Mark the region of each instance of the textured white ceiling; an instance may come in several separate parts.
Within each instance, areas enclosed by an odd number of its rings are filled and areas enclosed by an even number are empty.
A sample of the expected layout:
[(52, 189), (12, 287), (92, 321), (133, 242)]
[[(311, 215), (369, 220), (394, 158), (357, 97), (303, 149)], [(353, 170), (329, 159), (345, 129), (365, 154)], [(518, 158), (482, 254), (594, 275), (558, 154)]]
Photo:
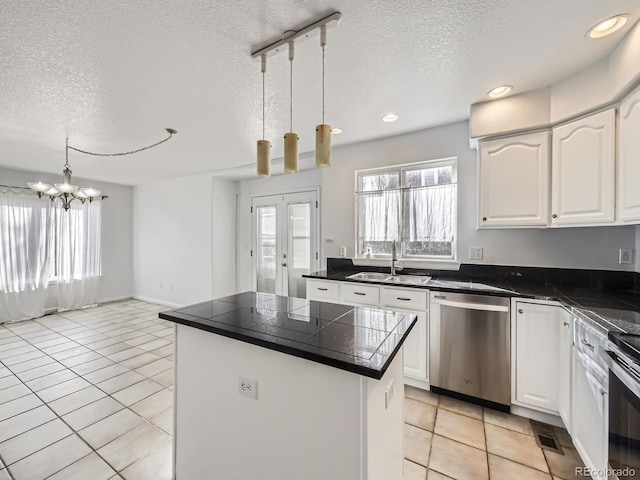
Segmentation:
[[(596, 41), (585, 38), (586, 29), (614, 13), (631, 13), (630, 27), (640, 16), (640, 3), (636, 0), (335, 0), (331, 3), (319, 0), (154, 1), (6, 0), (0, 2), (0, 166), (60, 173), (64, 160), (64, 137), (68, 136), (72, 145), (95, 151), (117, 151), (133, 149), (162, 139), (165, 127), (174, 127), (180, 132), (173, 140), (153, 150), (129, 157), (99, 158), (70, 153), (70, 163), (76, 176), (132, 185), (201, 172), (228, 169), (255, 162), (255, 141), (261, 136), (261, 79), (259, 62), (252, 59), (249, 52), (279, 38), (284, 30), (300, 27), (335, 10), (343, 12), (342, 24), (330, 31), (326, 54), (327, 86), (327, 122), (345, 131), (333, 140), (336, 145), (402, 133), (467, 118), (470, 104), (483, 99), (490, 87), (506, 83), (515, 85), (515, 93), (546, 86), (608, 55), (627, 31)], [(317, 38), (298, 45), (294, 65), (294, 129), (300, 136), (302, 152), (314, 149), (314, 126), (320, 122), (320, 49)], [(267, 78), (267, 138), (273, 142), (273, 157), (282, 156), (282, 136), (288, 129), (288, 61), (285, 53), (269, 59)], [(401, 116), (396, 123), (383, 123), (379, 117), (392, 110)]]

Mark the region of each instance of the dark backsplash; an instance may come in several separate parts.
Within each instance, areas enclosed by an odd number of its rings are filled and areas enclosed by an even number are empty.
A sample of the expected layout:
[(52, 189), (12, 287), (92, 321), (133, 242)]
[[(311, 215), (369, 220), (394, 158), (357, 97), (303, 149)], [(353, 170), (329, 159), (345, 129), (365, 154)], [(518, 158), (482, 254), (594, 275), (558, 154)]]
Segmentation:
[[(523, 284), (538, 284), (542, 286), (551, 286), (566, 288), (585, 288), (599, 290), (609, 290), (640, 293), (640, 274), (635, 272), (535, 267), (506, 266), (471, 264), (461, 264), (459, 271), (428, 269), (422, 269), (404, 268), (402, 274), (420, 274), (443, 278), (464, 280), (473, 279), (477, 281), (483, 280), (504, 281), (514, 285)], [(327, 271), (371, 271), (388, 272), (390, 267), (366, 266), (355, 266), (350, 258), (327, 258)]]

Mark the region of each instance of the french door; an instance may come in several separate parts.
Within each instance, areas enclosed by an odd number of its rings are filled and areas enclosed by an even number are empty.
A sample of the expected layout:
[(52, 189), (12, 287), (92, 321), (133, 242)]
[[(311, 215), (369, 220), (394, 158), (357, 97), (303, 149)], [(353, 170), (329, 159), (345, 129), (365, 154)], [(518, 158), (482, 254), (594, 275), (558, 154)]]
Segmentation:
[(318, 195), (317, 191), (304, 192), (257, 197), (252, 198), (252, 255), (253, 287), (255, 291), (301, 298), (306, 298), (306, 280), (302, 276), (318, 269), (319, 264)]

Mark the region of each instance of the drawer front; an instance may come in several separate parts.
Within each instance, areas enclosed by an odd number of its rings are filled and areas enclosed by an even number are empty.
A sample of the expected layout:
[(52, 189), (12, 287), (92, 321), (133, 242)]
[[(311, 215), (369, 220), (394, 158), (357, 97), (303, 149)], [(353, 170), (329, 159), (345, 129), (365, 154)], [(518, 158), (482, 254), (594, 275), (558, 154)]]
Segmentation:
[(314, 298), (338, 301), (339, 297), (339, 283), (334, 281), (320, 281), (307, 279), (307, 298)]
[(382, 306), (387, 307), (394, 307), (411, 310), (422, 311), (427, 311), (428, 290), (392, 288), (384, 288), (382, 292)]
[(342, 283), (341, 288), (341, 300), (345, 302), (355, 303), (359, 304), (377, 306), (379, 305), (380, 297), (380, 287), (354, 283)]

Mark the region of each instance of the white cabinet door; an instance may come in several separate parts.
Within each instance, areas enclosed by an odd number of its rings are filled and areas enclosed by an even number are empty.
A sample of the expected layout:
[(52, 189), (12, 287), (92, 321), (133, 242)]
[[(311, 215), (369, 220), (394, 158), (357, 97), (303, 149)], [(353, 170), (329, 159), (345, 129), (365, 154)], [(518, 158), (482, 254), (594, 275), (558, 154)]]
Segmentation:
[(615, 111), (611, 109), (553, 129), (552, 154), (552, 225), (585, 225), (612, 222), (614, 217), (615, 157)]
[(573, 337), (572, 328), (573, 324), (571, 315), (566, 310), (559, 313), (560, 326), (558, 356), (558, 412), (567, 430), (571, 433), (571, 374), (572, 352)]
[[(608, 460), (607, 416), (608, 402), (606, 391), (599, 381), (585, 369), (583, 355), (574, 347), (572, 367), (573, 371), (572, 382), (572, 440), (586, 467), (605, 472)], [(598, 477), (594, 477), (605, 480), (606, 476)]]
[(624, 222), (635, 223), (640, 223), (640, 88), (634, 91), (620, 106), (618, 132), (619, 137), (618, 148), (618, 218)]
[(560, 307), (522, 302), (516, 302), (515, 332), (516, 338), (515, 373), (515, 403), (552, 413), (558, 414), (558, 361), (559, 331), (561, 322), (559, 317), (564, 310)]
[(479, 213), (478, 228), (501, 227), (546, 226), (549, 219), (549, 132), (539, 132), (502, 139), (480, 142), (479, 153)]
[(428, 341), (427, 306), (428, 290), (389, 288), (384, 287), (382, 294), (381, 308), (411, 313), (417, 315), (417, 321), (404, 344), (404, 369), (405, 383), (422, 388), (428, 388), (428, 356), (427, 351)]

